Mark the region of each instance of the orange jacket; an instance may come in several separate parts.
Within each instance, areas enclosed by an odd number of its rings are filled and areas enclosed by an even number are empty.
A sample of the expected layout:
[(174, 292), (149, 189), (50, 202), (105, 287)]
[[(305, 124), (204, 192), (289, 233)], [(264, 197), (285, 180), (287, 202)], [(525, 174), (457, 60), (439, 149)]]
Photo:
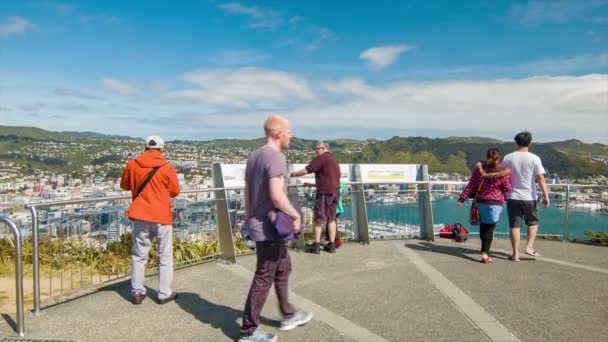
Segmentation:
[(131, 192), (133, 197), (135, 197), (137, 191), (153, 168), (161, 166), (156, 173), (136, 199), (134, 198), (132, 203), (127, 211), (127, 215), (130, 219), (134, 219), (167, 225), (172, 224), (172, 211), (171, 198), (179, 195), (180, 191), (176, 170), (168, 162), (159, 150), (153, 149), (149, 149), (134, 159), (128, 162), (123, 172), (121, 182), (121, 188)]

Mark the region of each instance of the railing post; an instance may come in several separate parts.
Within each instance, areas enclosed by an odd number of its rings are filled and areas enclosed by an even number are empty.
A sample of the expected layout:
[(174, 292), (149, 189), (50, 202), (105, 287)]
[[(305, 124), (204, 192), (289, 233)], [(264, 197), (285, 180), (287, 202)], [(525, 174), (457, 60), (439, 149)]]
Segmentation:
[(421, 238), (430, 241), (434, 241), (434, 235), (433, 218), (431, 198), (431, 186), (429, 182), (428, 165), (420, 165), (419, 179), (426, 182), (424, 192), (418, 192), (418, 200), (420, 220), (421, 230)]
[(33, 261), (33, 273), (34, 307), (32, 313), (37, 318), (40, 314), (40, 269), (39, 246), (39, 224), (37, 210), (35, 206), (31, 204), (28, 206), (31, 214), (32, 226), (32, 235)]
[(357, 229), (359, 241), (363, 244), (370, 244), (367, 211), (365, 200), (364, 186), (362, 182), (362, 176), (360, 166), (357, 164), (353, 164), (351, 173), (353, 182), (352, 187), (352, 200), (353, 224)]
[(566, 199), (565, 204), (564, 223), (563, 242), (568, 242), (568, 234), (569, 214), (569, 204), (570, 184), (566, 185)]
[(17, 336), (21, 337), (25, 336), (24, 307), (23, 277), (22, 252), (22, 240), (21, 233), (13, 221), (4, 216), (0, 216), (0, 222), (2, 222), (9, 227), (13, 234), (15, 242), (15, 270), (16, 300), (16, 309), (17, 331), (15, 332)]
[(232, 263), (236, 263), (236, 254), (232, 232), (227, 200), (227, 192), (224, 186), (224, 180), (220, 163), (214, 163), (212, 173), (214, 187), (219, 189), (214, 191), (216, 207), (216, 220), (219, 246), (219, 250), (223, 259)]

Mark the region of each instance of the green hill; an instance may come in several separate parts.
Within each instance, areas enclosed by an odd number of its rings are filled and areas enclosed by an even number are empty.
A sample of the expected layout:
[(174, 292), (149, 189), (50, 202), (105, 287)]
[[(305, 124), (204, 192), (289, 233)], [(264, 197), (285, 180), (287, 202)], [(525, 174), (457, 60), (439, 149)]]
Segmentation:
[[(484, 159), (486, 150), (491, 147), (499, 147), (504, 154), (514, 150), (514, 143), (485, 137), (451, 137), (434, 139), (422, 137), (394, 137), (384, 141), (372, 139), (363, 140), (349, 139), (327, 140), (339, 162), (378, 163), (428, 163), (430, 172), (457, 172), (461, 174), (468, 174), (476, 161)], [(575, 178), (583, 178), (596, 175), (608, 176), (608, 146), (601, 144), (588, 144), (575, 139), (544, 143), (533, 143), (532, 151), (540, 156), (549, 173), (557, 173), (560, 177)], [(128, 144), (141, 143), (141, 139), (90, 132), (54, 132), (32, 127), (20, 127), (0, 126), (0, 160), (15, 160), (16, 156), (13, 152), (23, 148), (36, 141), (81, 142), (96, 141), (89, 152), (105, 150), (116, 144), (118, 139)], [(263, 138), (256, 139), (218, 139), (206, 141), (172, 141), (171, 144), (195, 144), (219, 149), (228, 148), (239, 148), (250, 150), (263, 145)], [(84, 155), (76, 154), (72, 156), (64, 156), (63, 161), (41, 156), (30, 156), (28, 161), (36, 165), (43, 165), (49, 168), (66, 169), (71, 165), (88, 165), (91, 161)], [(290, 150), (313, 151), (318, 140), (292, 138)]]

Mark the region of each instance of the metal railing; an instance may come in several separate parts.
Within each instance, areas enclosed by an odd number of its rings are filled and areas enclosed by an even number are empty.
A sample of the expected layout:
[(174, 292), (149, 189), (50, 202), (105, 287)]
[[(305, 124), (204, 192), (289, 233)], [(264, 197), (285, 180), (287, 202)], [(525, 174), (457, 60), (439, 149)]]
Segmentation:
[[(123, 241), (121, 237), (129, 230), (130, 224), (124, 216), (131, 195), (37, 203), (28, 205), (32, 218), (34, 316), (39, 315), (41, 306), (41, 266), (48, 267), (48, 290), (46, 300), (62, 297), (87, 288), (128, 277), (130, 272), (130, 259), (124, 258), (107, 273), (100, 272), (92, 261), (111, 259), (113, 250), (124, 257), (129, 255), (130, 241)], [(441, 203), (455, 208), (456, 198), (466, 184), (461, 182), (418, 181), (398, 184), (347, 182), (347, 189), (343, 196), (345, 211), (341, 218), (347, 238), (369, 243), (370, 238), (402, 238), (415, 237), (430, 240), (443, 225), (456, 221), (466, 222), (466, 210), (446, 214), (440, 207)], [(243, 187), (216, 187), (216, 188), (184, 190), (174, 202), (174, 237), (181, 241), (192, 241), (193, 237), (210, 243), (213, 252), (203, 252), (197, 256), (191, 254), (176, 261), (176, 266), (221, 258), (234, 262), (238, 255), (250, 253), (240, 234), (240, 226), (244, 219)], [(607, 202), (602, 193), (608, 186), (555, 184), (550, 186), (553, 206), (562, 213), (563, 234), (551, 233), (546, 235), (562, 237), (565, 242), (573, 228), (573, 220), (578, 225), (579, 210), (599, 213), (607, 210)], [(290, 186), (290, 197), (296, 200), (304, 210), (305, 219), (310, 218), (306, 227), (311, 227), (315, 193), (312, 187)], [(109, 240), (108, 227), (116, 222), (111, 241), (104, 246), (90, 236), (96, 230), (90, 224), (105, 225), (105, 240)], [(87, 217), (88, 227), (68, 221)], [(53, 272), (59, 272), (57, 290), (53, 286)], [(45, 260), (41, 261), (40, 248), (45, 248)], [(600, 215), (598, 222), (604, 222), (608, 216)], [(40, 239), (40, 233), (45, 233), (45, 239)], [(85, 203), (88, 207), (74, 208)], [(44, 222), (45, 226), (41, 228), (39, 222)], [(68, 281), (64, 283), (64, 272)], [(153, 258), (152, 266), (158, 261)], [(63, 208), (61, 212), (53, 207)]]
[[(125, 195), (38, 203), (28, 205), (32, 218), (32, 250), (34, 301), (33, 315), (37, 317), (40, 313), (42, 297), (47, 301), (63, 298), (92, 287), (124, 279), (129, 277), (131, 264), (130, 257), (131, 242), (128, 237), (133, 225), (125, 216), (131, 196)], [(238, 218), (218, 223), (219, 213), (229, 212), (223, 208), (219, 209), (223, 202), (230, 204), (239, 199), (228, 197), (227, 193), (242, 188), (210, 188), (183, 191), (173, 202), (173, 238), (179, 242), (174, 244), (175, 266), (207, 261), (227, 256), (231, 261), (234, 256), (234, 242), (239, 242), (239, 236), (230, 236), (226, 243), (222, 243), (222, 231), (239, 231), (236, 229), (219, 229), (220, 225), (226, 225), (230, 222), (237, 222)], [(151, 250), (148, 269), (154, 270), (158, 264), (158, 256), (154, 246)], [(41, 267), (45, 270), (44, 293), (41, 293)], [(41, 249), (46, 253), (41, 261)], [(40, 222), (45, 224), (42, 228)]]
[(12, 232), (14, 238), (15, 256), (15, 276), (16, 298), (16, 316), (17, 326), (15, 332), (17, 336), (22, 337), (25, 335), (24, 299), (22, 253), (22, 240), (21, 233), (14, 222), (8, 218), (0, 215), (0, 222), (5, 224)]

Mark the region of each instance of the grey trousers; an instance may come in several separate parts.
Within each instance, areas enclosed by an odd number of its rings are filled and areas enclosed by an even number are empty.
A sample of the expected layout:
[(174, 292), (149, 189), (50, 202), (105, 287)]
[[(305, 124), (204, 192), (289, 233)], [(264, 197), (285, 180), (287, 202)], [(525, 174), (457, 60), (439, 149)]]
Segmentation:
[(159, 248), (158, 247), (160, 261), (158, 281), (159, 285), (158, 292), (158, 299), (163, 300), (171, 296), (172, 292), (171, 286), (173, 278), (172, 230), (172, 226), (138, 220), (134, 220), (133, 231), (132, 260), (132, 267), (131, 282), (132, 288), (131, 292), (146, 295), (146, 289), (144, 286), (144, 277), (148, 256), (151, 246), (152, 239), (156, 236)]

